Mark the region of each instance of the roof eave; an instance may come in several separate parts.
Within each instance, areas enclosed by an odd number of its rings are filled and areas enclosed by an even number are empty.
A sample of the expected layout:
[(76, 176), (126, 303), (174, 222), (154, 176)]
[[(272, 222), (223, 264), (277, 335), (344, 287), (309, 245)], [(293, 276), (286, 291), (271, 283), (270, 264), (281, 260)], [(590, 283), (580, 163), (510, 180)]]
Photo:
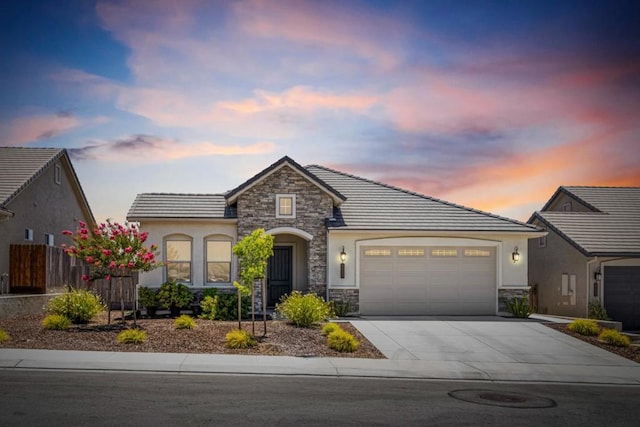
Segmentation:
[(586, 256), (591, 256), (587, 250), (579, 244), (572, 239), (561, 230), (554, 225), (539, 214), (539, 212), (534, 212), (531, 219), (533, 221), (538, 220), (552, 230), (571, 245), (575, 248), (581, 253)]

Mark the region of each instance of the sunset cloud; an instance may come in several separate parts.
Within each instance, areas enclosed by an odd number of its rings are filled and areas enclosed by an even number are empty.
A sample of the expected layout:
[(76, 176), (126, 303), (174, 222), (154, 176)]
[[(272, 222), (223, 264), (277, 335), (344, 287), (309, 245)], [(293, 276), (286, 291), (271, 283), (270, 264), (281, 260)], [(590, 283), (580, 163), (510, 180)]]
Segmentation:
[(18, 146), (27, 143), (46, 140), (56, 137), (82, 125), (81, 120), (74, 116), (68, 111), (61, 111), (56, 114), (19, 117), (8, 121), (0, 127), (0, 145), (11, 146)]

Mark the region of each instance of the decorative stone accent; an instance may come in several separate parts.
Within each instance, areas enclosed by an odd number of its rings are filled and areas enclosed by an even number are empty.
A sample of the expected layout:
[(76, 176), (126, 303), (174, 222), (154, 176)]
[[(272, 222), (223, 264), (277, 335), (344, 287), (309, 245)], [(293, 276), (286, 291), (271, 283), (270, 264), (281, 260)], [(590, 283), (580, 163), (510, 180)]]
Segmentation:
[[(308, 245), (308, 279), (309, 291), (322, 295), (326, 295), (326, 265), (327, 235), (325, 223), (325, 219), (331, 217), (333, 210), (333, 201), (331, 197), (314, 184), (309, 181), (298, 172), (287, 165), (281, 168), (257, 183), (239, 196), (237, 203), (237, 224), (239, 240), (248, 235), (257, 228), (263, 228), (267, 230), (280, 227), (292, 227), (305, 231), (313, 236)], [(296, 218), (276, 218), (276, 194), (296, 194)]]
[(531, 302), (529, 297), (530, 287), (524, 287), (520, 288), (506, 288), (498, 290), (498, 312), (508, 312), (506, 304), (507, 301), (510, 301), (515, 298), (527, 298), (527, 299), (531, 305)]
[(351, 313), (359, 313), (359, 289), (348, 289), (331, 288), (329, 291), (329, 301), (349, 301), (351, 305)]
[(25, 315), (40, 314), (44, 313), (44, 310), (51, 299), (59, 295), (60, 294), (41, 294), (39, 295), (5, 295), (0, 297), (0, 317), (5, 319), (17, 316)]

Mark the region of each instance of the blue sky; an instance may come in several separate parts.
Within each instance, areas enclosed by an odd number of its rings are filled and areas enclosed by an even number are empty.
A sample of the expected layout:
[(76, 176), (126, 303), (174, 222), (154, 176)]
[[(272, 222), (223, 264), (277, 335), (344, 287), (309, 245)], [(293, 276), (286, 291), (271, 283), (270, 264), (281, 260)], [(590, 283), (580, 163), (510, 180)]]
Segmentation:
[(640, 5), (634, 1), (316, 1), (93, 1), (71, 0), (51, 1), (5, 0), (0, 6), (1, 23), (0, 110), (0, 146), (67, 147), (96, 218), (123, 220), (137, 192), (219, 193), (233, 188), (286, 154), (301, 164), (319, 164), (471, 207), (525, 220), (561, 185), (640, 186)]

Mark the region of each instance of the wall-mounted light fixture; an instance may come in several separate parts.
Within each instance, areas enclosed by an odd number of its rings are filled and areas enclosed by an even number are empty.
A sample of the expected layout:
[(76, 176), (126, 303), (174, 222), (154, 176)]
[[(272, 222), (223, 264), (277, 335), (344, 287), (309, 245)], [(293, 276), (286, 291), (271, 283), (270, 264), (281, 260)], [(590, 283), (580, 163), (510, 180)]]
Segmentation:
[(602, 274), (600, 270), (601, 269), (599, 269), (594, 272), (594, 279), (598, 282), (600, 282), (602, 279)]
[(342, 250), (340, 253), (340, 278), (344, 279), (345, 277), (345, 263), (347, 255), (345, 251), (345, 249), (343, 245)]
[(520, 255), (518, 251), (518, 247), (516, 246), (512, 254), (512, 259), (513, 263), (518, 263), (520, 259)]

